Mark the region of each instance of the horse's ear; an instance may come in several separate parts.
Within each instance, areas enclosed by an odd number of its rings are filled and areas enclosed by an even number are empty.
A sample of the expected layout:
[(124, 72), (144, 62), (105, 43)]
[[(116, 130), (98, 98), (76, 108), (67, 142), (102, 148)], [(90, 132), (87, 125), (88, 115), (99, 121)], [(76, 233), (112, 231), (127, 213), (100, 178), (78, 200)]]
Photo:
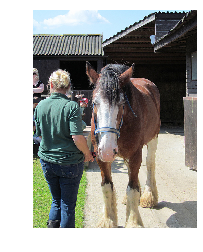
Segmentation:
[(120, 85), (121, 89), (124, 85), (125, 87), (125, 84), (129, 82), (131, 77), (132, 77), (134, 69), (134, 62), (131, 67), (123, 73), (121, 74), (119, 78)]
[(86, 74), (87, 74), (89, 78), (91, 83), (96, 84), (98, 77), (99, 79), (99, 74), (95, 71), (88, 61), (86, 61)]

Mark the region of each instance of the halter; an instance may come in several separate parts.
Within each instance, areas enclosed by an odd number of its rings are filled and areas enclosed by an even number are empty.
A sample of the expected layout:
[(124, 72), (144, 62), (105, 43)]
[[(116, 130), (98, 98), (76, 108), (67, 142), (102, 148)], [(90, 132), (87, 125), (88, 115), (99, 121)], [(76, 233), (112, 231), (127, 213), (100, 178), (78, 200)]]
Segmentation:
[[(120, 130), (123, 124), (123, 119), (125, 104), (123, 106), (123, 110), (121, 120), (119, 125), (119, 129), (117, 129), (109, 127), (105, 127), (97, 128), (97, 125), (96, 120), (94, 115), (94, 119), (95, 129), (94, 133), (95, 137), (98, 133), (104, 133), (108, 132), (109, 133), (113, 133), (117, 134), (117, 138), (121, 137), (120, 136)], [(125, 101), (126, 101), (134, 116), (137, 117), (137, 116), (134, 112), (131, 106), (127, 97), (126, 92), (125, 94)], [(94, 110), (94, 105), (95, 105), (93, 102), (93, 112)]]
[[(117, 138), (121, 137), (120, 136), (120, 130), (123, 124), (124, 107), (124, 106), (123, 104), (123, 111), (121, 120), (119, 125), (119, 129), (117, 129), (109, 127), (105, 127), (97, 128), (97, 126), (95, 117), (94, 115), (94, 120), (95, 128), (94, 135), (97, 135), (99, 133), (103, 133), (108, 132), (117, 134)], [(93, 112), (94, 110), (94, 102), (93, 104)]]

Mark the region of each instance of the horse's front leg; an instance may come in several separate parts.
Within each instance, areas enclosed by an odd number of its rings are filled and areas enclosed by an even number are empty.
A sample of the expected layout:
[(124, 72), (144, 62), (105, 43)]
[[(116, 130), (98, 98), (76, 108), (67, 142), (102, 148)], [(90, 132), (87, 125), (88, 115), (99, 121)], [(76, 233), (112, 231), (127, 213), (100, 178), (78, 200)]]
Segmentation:
[(149, 208), (157, 205), (158, 201), (158, 193), (156, 185), (155, 174), (155, 155), (157, 147), (158, 138), (156, 137), (149, 142), (147, 146), (148, 149), (146, 162), (147, 166), (147, 179), (144, 191), (141, 197), (140, 202), (141, 207), (149, 207)]
[(101, 171), (102, 181), (101, 185), (103, 194), (104, 202), (104, 211), (102, 219), (99, 221), (98, 226), (99, 227), (108, 228), (117, 227), (117, 210), (116, 199), (116, 195), (112, 180), (111, 173), (111, 163), (107, 162), (102, 162), (101, 160), (97, 159), (97, 162), (99, 166)]
[(129, 160), (128, 165), (129, 183), (127, 188), (126, 197), (127, 195), (126, 210), (126, 228), (144, 227), (143, 226), (143, 225), (141, 217), (138, 209), (140, 197), (138, 176), (139, 170), (142, 160), (142, 148), (140, 147), (137, 151)]

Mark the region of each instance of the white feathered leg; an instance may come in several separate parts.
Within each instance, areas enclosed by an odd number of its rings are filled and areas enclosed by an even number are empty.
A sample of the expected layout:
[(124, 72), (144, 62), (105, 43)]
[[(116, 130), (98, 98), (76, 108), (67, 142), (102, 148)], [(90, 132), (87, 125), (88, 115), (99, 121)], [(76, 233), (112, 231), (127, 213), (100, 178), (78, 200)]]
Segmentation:
[(111, 184), (105, 184), (102, 188), (103, 195), (104, 201), (104, 213), (102, 218), (98, 224), (98, 227), (107, 228), (117, 227), (117, 211), (116, 196), (115, 189), (112, 190)]
[(149, 207), (149, 208), (157, 205), (158, 201), (158, 193), (156, 185), (155, 174), (155, 156), (157, 148), (158, 138), (156, 137), (149, 142), (147, 146), (148, 148), (146, 163), (147, 165), (147, 179), (144, 191), (140, 199), (140, 206), (143, 207)]
[(127, 196), (126, 213), (126, 228), (132, 228), (139, 227), (143, 227), (142, 219), (141, 218), (138, 208), (140, 196), (140, 193), (135, 189), (131, 189), (128, 185), (127, 192)]

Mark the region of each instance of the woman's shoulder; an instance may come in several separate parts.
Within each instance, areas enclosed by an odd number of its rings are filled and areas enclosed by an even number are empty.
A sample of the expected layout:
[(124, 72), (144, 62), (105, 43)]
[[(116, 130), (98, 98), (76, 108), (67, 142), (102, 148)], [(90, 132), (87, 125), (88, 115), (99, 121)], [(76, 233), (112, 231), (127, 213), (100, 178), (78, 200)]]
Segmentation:
[(67, 102), (65, 106), (66, 114), (73, 114), (71, 113), (76, 114), (80, 114), (80, 108), (77, 102), (73, 101), (68, 101), (70, 102)]
[(74, 110), (79, 108), (79, 106), (77, 102), (73, 101), (70, 100), (70, 101), (66, 103), (66, 107), (69, 109)]
[(78, 107), (79, 106), (77, 102), (75, 101), (69, 100), (69, 102), (67, 102), (67, 105), (75, 107)]

